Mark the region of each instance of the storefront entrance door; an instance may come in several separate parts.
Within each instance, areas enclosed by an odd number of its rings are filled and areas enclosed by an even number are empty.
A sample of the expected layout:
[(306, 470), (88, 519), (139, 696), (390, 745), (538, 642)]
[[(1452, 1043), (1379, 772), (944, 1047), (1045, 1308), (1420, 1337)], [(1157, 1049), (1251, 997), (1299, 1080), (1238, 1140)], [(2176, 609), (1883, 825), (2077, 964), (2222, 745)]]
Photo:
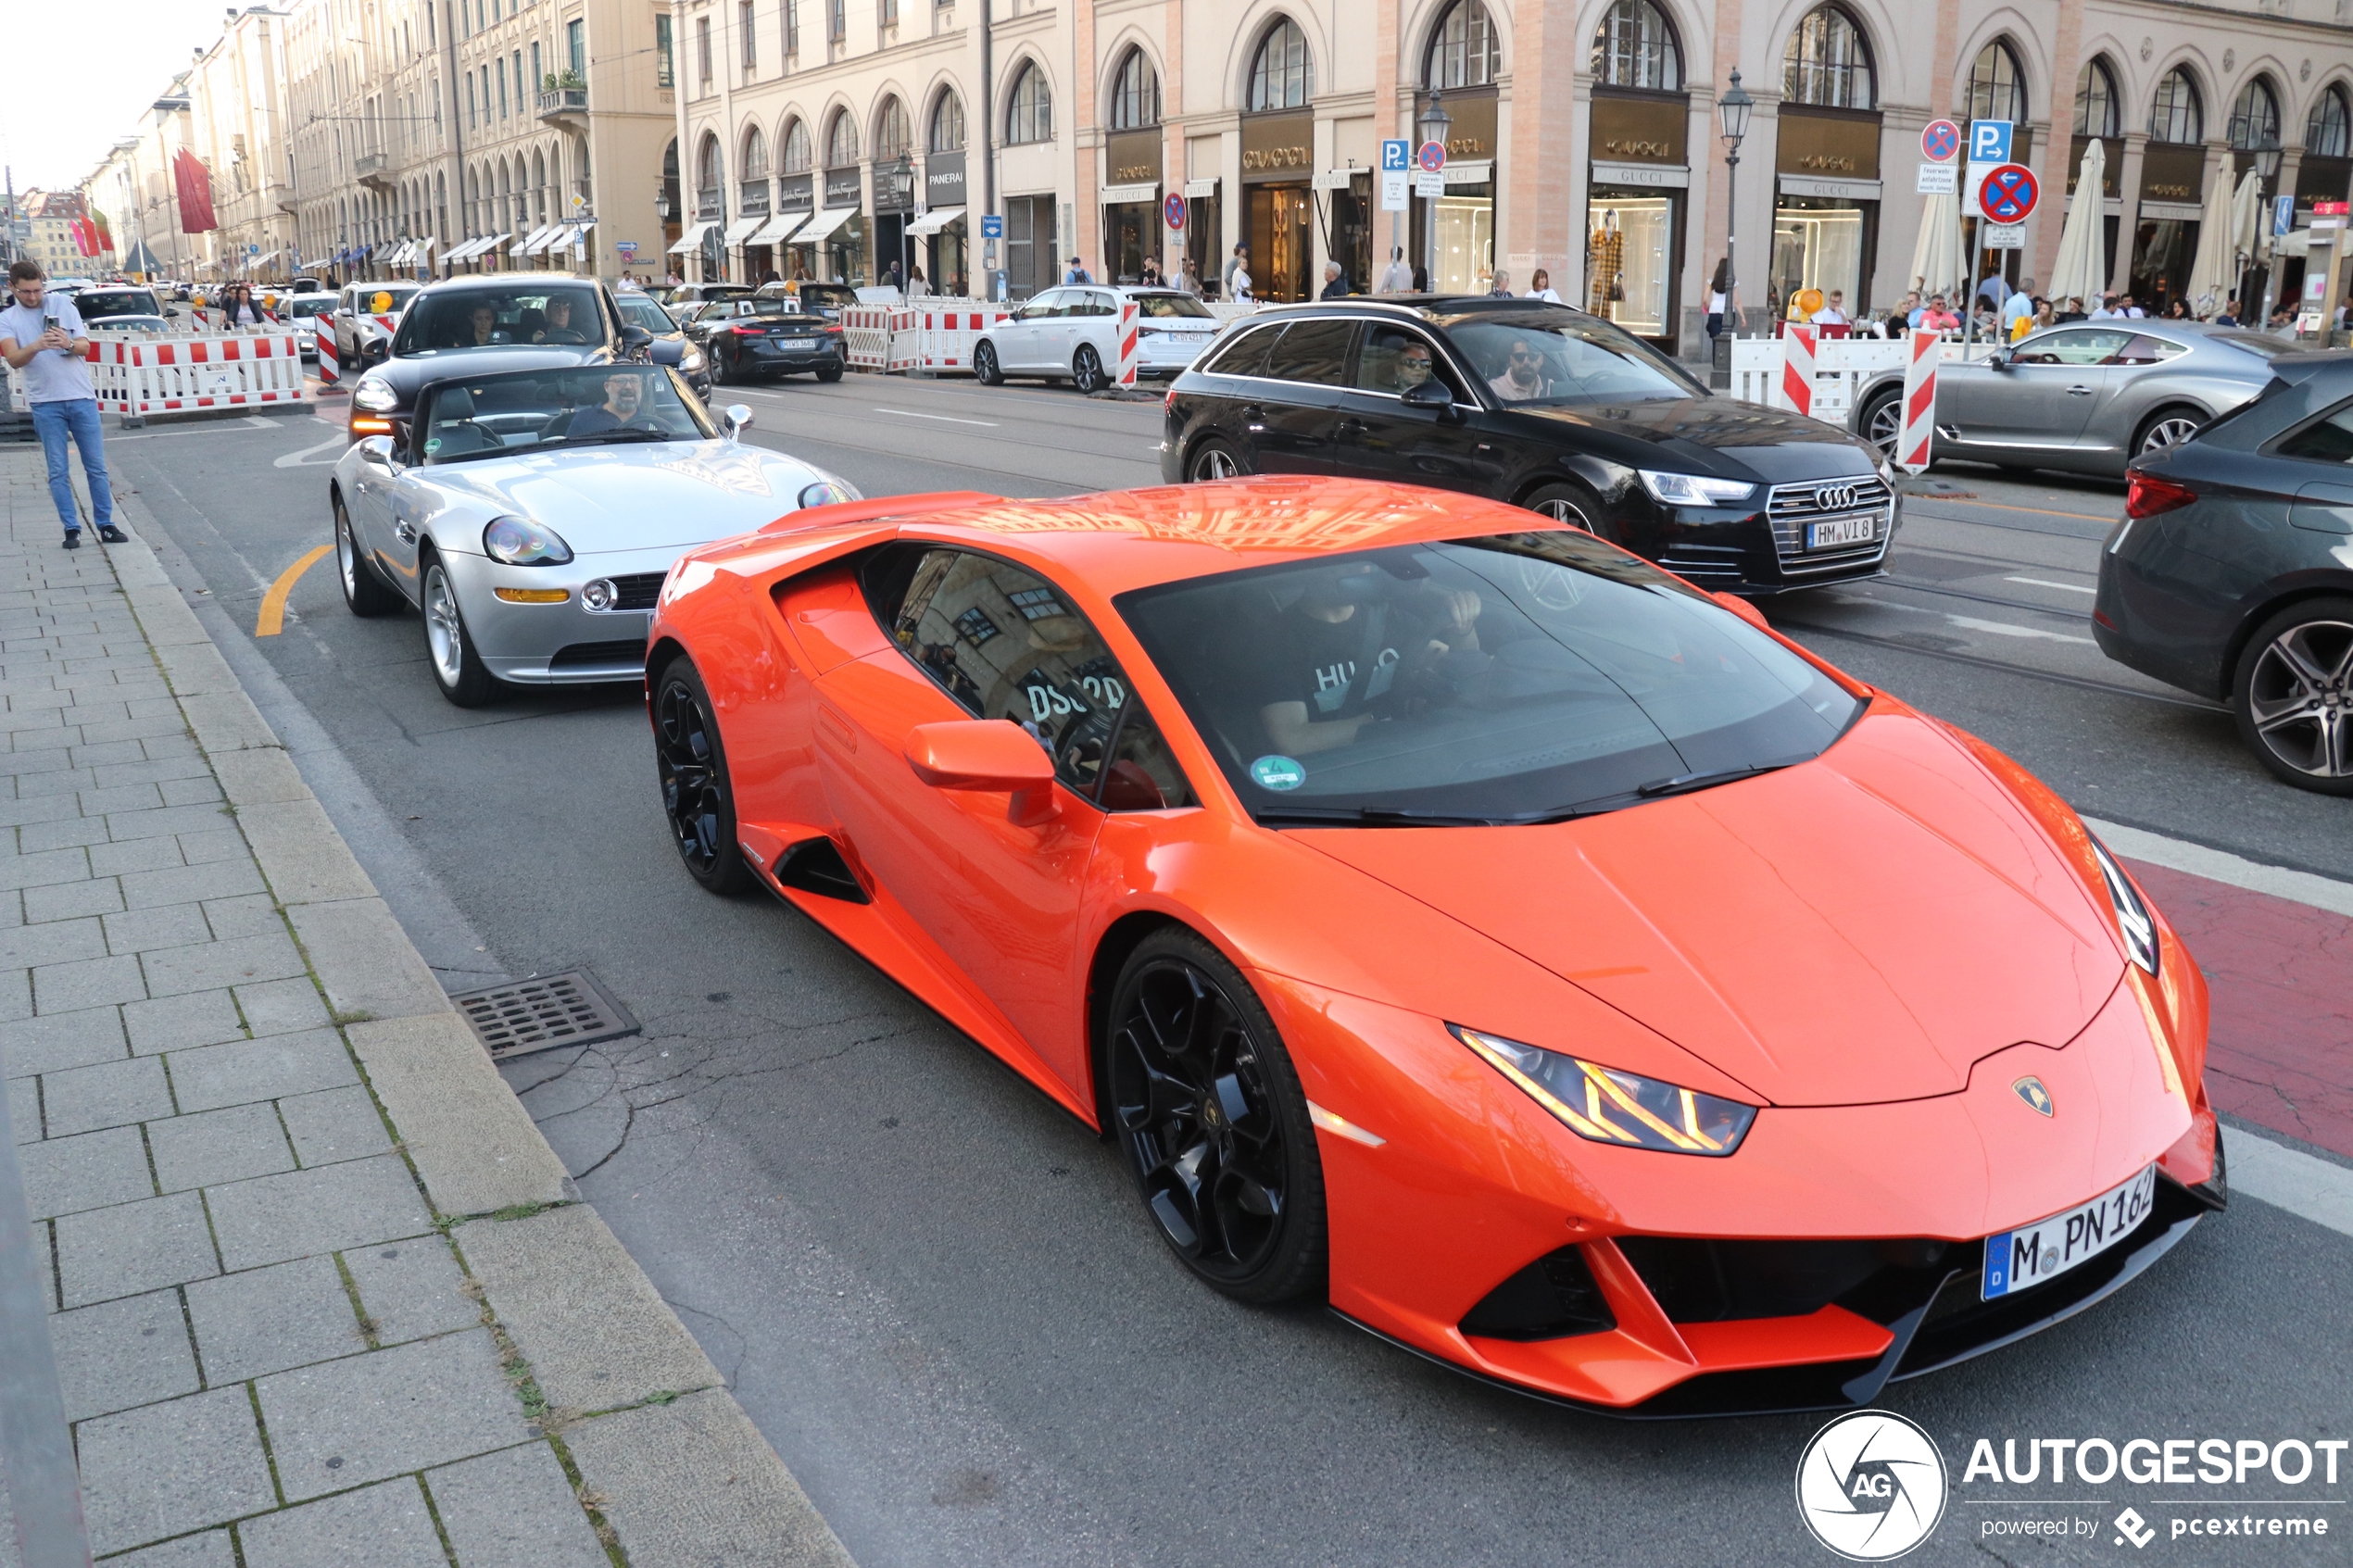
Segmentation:
[(1295, 302), (1312, 297), (1311, 274), (1315, 209), (1311, 190), (1304, 182), (1249, 186), (1250, 269), (1255, 298), (1268, 302)]

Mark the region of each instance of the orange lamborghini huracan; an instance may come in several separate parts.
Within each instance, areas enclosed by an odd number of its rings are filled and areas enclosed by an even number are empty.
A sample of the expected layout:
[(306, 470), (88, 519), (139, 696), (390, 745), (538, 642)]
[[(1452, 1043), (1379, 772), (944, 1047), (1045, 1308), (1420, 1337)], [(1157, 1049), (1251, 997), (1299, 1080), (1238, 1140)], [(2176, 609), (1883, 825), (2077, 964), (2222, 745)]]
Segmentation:
[(1580, 532), (1466, 496), (1334, 480), (1267, 478), (1031, 503), (955, 494), (819, 508), (685, 556), (661, 591), (646, 678), (663, 804), (687, 872), (717, 893), (758, 883), (838, 935), (1125, 1152), (1150, 1223), (1203, 1283), (1250, 1302), (1309, 1296), (1410, 1350), (1521, 1391), (1625, 1414), (1681, 1415), (1840, 1406), (2029, 1334), (2120, 1288), (2225, 1201), (2222, 1147), (2203, 1085), (2207, 990), (2175, 935), (2063, 801), (1992, 747), (1825, 665), (1755, 616)]

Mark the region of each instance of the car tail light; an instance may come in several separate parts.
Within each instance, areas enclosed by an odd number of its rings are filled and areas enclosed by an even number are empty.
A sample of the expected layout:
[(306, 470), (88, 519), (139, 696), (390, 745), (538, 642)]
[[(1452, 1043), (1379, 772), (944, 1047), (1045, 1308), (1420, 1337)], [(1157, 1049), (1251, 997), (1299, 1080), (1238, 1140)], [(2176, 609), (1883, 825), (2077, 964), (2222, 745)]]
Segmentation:
[(727, 329), (732, 334), (739, 336), (759, 336), (766, 334), (767, 329), (762, 326), (741, 324), (734, 324)]
[(1177, 395), (1176, 385), (1172, 383), (1164, 396), (1164, 416), (1173, 411), (1175, 402)]
[(2194, 489), (2136, 470), (2128, 470), (2127, 517), (2137, 520), (2157, 515), (2196, 503), (2200, 498)]

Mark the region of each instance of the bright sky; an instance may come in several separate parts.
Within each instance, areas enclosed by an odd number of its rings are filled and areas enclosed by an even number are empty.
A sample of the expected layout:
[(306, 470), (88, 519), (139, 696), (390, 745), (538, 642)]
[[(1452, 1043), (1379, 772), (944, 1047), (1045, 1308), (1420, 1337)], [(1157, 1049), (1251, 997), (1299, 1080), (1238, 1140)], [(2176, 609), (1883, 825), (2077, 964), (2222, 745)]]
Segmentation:
[(0, 157), (11, 169), (16, 190), (71, 188), (94, 169), (114, 142), (141, 129), (154, 101), (199, 50), (218, 41), (228, 7), (224, 0), (108, 0), (103, 8), (103, 43), (94, 45), (89, 16), (81, 6), (55, 4), (11, 6), (7, 30), (8, 82), (0, 95)]

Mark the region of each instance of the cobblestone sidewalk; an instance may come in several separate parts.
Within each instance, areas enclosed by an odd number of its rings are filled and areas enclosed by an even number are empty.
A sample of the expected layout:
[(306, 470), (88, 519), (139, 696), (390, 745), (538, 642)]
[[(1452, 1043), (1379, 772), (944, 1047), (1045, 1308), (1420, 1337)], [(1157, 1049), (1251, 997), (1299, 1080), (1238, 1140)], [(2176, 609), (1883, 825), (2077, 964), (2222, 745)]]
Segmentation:
[[(671, 1311), (564, 1175), (145, 544), (63, 552), (35, 448), (0, 449), (0, 1051), (93, 1552), (135, 1568), (565, 1568), (849, 1562)], [(123, 519), (135, 535), (154, 523), (132, 495)]]

